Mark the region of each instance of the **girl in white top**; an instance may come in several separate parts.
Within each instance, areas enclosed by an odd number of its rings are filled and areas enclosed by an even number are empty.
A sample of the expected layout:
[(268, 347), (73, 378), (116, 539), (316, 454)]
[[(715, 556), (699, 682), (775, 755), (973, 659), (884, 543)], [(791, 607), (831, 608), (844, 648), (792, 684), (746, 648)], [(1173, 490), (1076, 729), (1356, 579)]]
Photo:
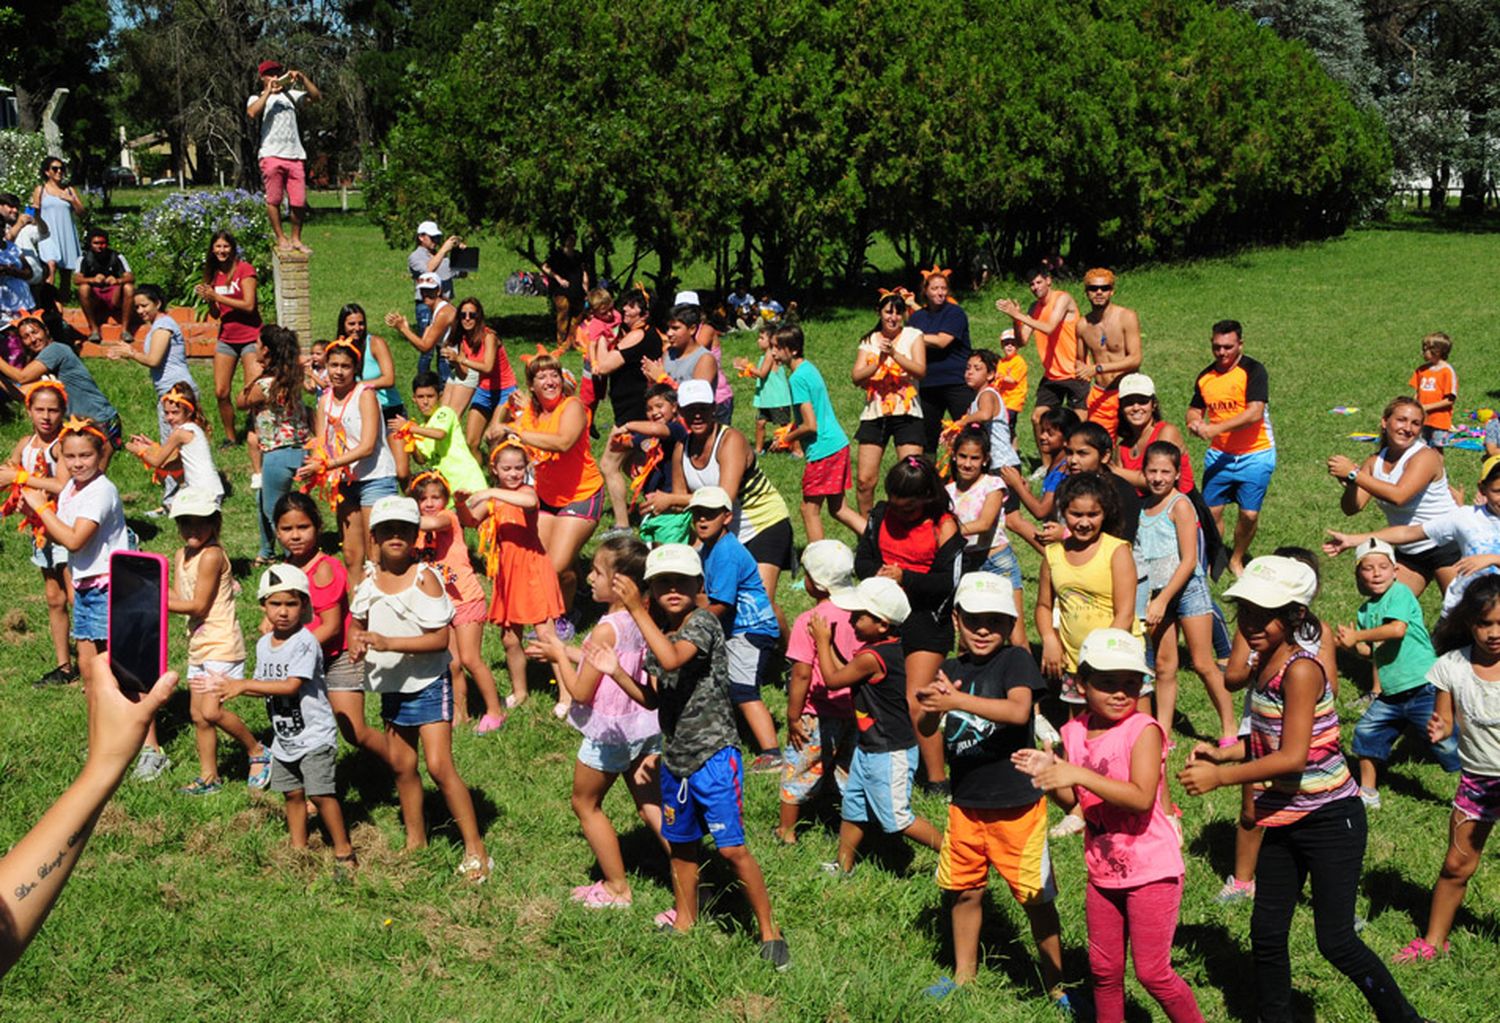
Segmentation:
[(423, 748), (428, 771), (441, 791), (465, 844), (465, 858), (456, 871), (471, 883), (484, 884), (494, 867), (481, 837), (471, 795), (452, 760), (452, 687), (449, 671), (449, 633), (454, 610), (437, 570), (416, 560), (415, 549), (421, 516), (415, 500), (391, 495), (378, 501), (371, 510), (370, 523), (378, 565), (372, 565), (355, 592), (351, 606), (350, 656), (366, 661), (369, 688), (380, 693), (388, 743), (387, 756), (393, 770), (407, 836), (408, 851), (427, 845), (422, 786), (417, 759), (419, 743)]
[(313, 424), (314, 447), (294, 478), (324, 489), (337, 516), (344, 559), (349, 568), (350, 593), (357, 589), (365, 570), (369, 509), (381, 498), (398, 494), (395, 462), (386, 441), (386, 427), (376, 392), (357, 380), (364, 354), (354, 342), (341, 338), (329, 343), (324, 356), (330, 387), (320, 396)]
[[(1345, 484), (1341, 508), (1347, 516), (1357, 515), (1373, 497), (1385, 515), (1389, 526), (1422, 526), (1458, 509), (1448, 484), (1443, 456), (1420, 440), (1425, 414), (1421, 404), (1409, 396), (1400, 396), (1389, 403), (1382, 414), (1382, 440), (1377, 452), (1358, 464), (1343, 455), (1328, 458), (1328, 473)], [(1434, 576), (1444, 589), (1453, 581), (1461, 552), (1455, 544), (1443, 545), (1428, 537), (1398, 545), (1397, 578), (1419, 596)]]
[[(217, 506), (222, 504), (224, 491), (221, 477), (216, 467), (206, 433), (206, 420), (198, 404), (198, 398), (190, 384), (177, 383), (162, 397), (160, 403), (162, 412), (170, 430), (159, 445), (143, 435), (136, 434), (125, 444), (126, 448), (159, 476), (168, 474), (181, 476), (181, 486), (212, 495)], [(172, 497), (164, 494), (164, 503), (170, 508)]]
[(899, 292), (883, 292), (877, 306), (879, 324), (859, 343), (852, 375), (853, 384), (864, 388), (867, 398), (854, 439), (858, 442), (856, 480), (858, 508), (862, 515), (868, 515), (874, 503), (874, 493), (886, 444), (894, 441), (897, 458), (922, 454), (924, 439), (917, 384), (926, 374), (926, 347), (922, 342), (922, 332), (906, 325), (909, 295)]

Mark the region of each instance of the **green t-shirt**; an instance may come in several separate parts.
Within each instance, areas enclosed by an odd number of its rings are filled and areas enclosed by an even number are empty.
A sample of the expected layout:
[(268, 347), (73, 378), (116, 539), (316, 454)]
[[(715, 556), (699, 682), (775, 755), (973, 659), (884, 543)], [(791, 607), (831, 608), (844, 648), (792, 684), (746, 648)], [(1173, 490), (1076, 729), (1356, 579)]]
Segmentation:
[(811, 444), (805, 446), (806, 459), (810, 462), (829, 457), (848, 447), (848, 439), (840, 425), (821, 374), (811, 362), (804, 359), (790, 374), (791, 401), (795, 407), (806, 403), (811, 405), (817, 428), (815, 437)]
[(467, 444), (456, 412), (449, 406), (438, 406), (423, 426), (445, 431), (443, 439), (416, 437), (416, 451), (422, 455), (425, 467), (438, 470), (447, 479), (451, 492), (472, 493), (490, 486), (483, 471)]
[(753, 401), (754, 408), (785, 408), (792, 404), (786, 369), (778, 364), (764, 378), (757, 380)]
[(1374, 659), (1382, 691), (1385, 695), (1394, 695), (1425, 684), (1427, 673), (1436, 660), (1436, 654), (1417, 599), (1405, 584), (1395, 581), (1385, 593), (1365, 601), (1358, 610), (1357, 623), (1360, 630), (1372, 629), (1393, 621), (1405, 622), (1408, 630), (1402, 639), (1377, 643), (1374, 648)]

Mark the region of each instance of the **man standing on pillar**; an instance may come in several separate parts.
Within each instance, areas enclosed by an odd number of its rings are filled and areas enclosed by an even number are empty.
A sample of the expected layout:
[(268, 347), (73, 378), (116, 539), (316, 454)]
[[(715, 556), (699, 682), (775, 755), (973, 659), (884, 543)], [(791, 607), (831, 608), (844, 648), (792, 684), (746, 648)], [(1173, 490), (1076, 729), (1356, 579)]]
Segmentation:
[[(268, 216), (278, 250), (312, 251), (301, 241), (301, 224), (306, 203), (305, 150), (300, 139), (296, 109), (302, 101), (317, 101), (321, 96), (319, 90), (301, 71), (285, 69), (280, 62), (268, 58), (257, 67), (263, 90), (247, 100), (247, 116), (260, 121), (259, 164), (263, 178)], [(292, 223), (290, 239), (283, 232), (281, 210), (283, 196), (287, 200)]]

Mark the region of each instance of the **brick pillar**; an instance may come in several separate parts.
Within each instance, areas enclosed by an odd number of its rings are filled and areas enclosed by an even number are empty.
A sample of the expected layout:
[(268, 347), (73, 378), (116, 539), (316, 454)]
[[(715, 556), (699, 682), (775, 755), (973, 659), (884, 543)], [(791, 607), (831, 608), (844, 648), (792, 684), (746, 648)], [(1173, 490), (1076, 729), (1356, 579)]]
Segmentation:
[(274, 284), (277, 323), (296, 332), (304, 348), (311, 343), (312, 331), (308, 253), (277, 250), (273, 255)]

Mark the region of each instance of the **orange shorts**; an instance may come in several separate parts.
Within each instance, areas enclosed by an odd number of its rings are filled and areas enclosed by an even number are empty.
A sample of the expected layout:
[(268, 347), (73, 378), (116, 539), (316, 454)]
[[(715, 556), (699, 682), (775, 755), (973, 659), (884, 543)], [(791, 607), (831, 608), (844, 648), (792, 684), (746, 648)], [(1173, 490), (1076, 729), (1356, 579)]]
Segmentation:
[(1103, 427), (1113, 439), (1116, 435), (1119, 418), (1119, 392), (1117, 388), (1103, 389), (1091, 383), (1086, 402), (1086, 419)]
[(1022, 904), (1050, 902), (1056, 897), (1056, 890), (1047, 842), (1047, 804), (1045, 798), (1028, 807), (997, 809), (975, 809), (950, 805), (948, 821), (941, 849), (936, 878), (940, 889), (957, 891), (982, 888), (987, 885), (989, 869), (993, 867), (1008, 884), (1015, 899)]

